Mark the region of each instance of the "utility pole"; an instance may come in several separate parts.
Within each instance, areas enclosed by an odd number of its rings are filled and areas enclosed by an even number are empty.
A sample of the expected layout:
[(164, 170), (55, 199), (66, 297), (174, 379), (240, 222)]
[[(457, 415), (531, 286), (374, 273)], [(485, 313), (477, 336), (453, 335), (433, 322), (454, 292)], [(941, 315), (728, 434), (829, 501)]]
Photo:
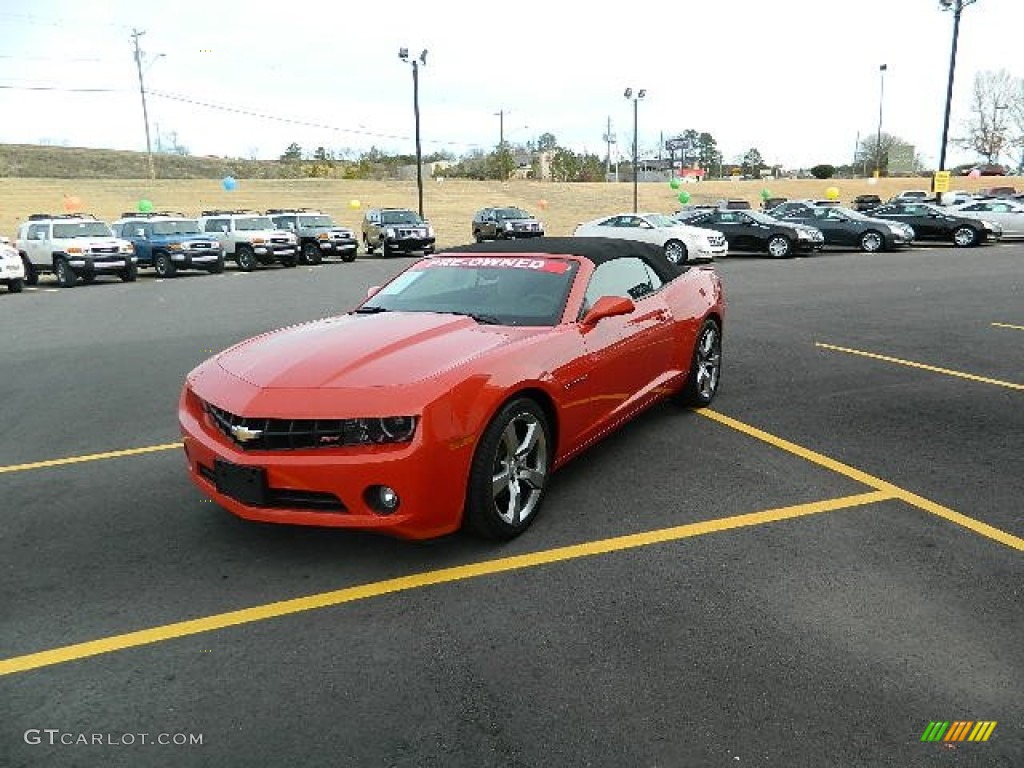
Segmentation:
[(142, 106), (144, 118), (146, 142), (148, 165), (150, 179), (155, 179), (155, 169), (152, 150), (146, 96), (143, 77), (142, 64), (142, 53), (139, 47), (139, 38), (146, 32), (133, 29), (131, 36), (133, 40), (134, 48), (134, 57), (136, 62)]
[(504, 110), (501, 110), (494, 115), (499, 116), (499, 141), (498, 150), (502, 149), (504, 146)]
[(607, 126), (606, 131), (602, 138), (606, 145), (606, 180), (611, 174), (611, 157), (612, 145), (616, 143), (616, 138), (612, 130), (611, 118), (610, 115), (607, 119)]

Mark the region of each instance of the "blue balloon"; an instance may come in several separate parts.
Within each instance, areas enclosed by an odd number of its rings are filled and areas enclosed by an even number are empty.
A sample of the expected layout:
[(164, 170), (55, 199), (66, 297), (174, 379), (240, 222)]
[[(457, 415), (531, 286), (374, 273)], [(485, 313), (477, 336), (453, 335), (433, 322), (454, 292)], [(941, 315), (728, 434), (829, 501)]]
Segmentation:
[(222, 184), (223, 188), (227, 191), (232, 191), (236, 189), (238, 185), (237, 180), (231, 176), (227, 176), (222, 180)]

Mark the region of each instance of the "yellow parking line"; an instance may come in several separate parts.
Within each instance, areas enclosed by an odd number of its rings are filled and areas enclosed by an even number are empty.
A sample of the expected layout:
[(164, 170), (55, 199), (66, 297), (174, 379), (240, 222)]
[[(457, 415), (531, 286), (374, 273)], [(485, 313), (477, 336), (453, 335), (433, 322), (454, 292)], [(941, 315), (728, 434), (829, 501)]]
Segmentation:
[(893, 357), (817, 342), (815, 346), (825, 349), (892, 363), (974, 381), (1000, 386), (1011, 389), (1024, 391), (1024, 384), (1020, 384), (976, 375)]
[(826, 456), (709, 409), (699, 409), (696, 413), (769, 444), (876, 489), (904, 502), (954, 523), (1014, 549), (1024, 552), (1024, 539), (962, 514), (874, 476)]
[(669, 542), (739, 528), (759, 525), (889, 500), (893, 496), (883, 490), (705, 521), (595, 541), (420, 573), (223, 613), (0, 660), (0, 676), (59, 664), (98, 655), (298, 613), (425, 587)]
[(1017, 325), (1004, 323), (994, 322), (990, 324), (994, 327), (1010, 329), (1020, 330), (1024, 331), (1024, 325)]
[(46, 468), (65, 465), (89, 462), (156, 452), (177, 449), (181, 449), (181, 442), (167, 444), (155, 445), (144, 447), (62, 458), (14, 465), (0, 466), (0, 474)]

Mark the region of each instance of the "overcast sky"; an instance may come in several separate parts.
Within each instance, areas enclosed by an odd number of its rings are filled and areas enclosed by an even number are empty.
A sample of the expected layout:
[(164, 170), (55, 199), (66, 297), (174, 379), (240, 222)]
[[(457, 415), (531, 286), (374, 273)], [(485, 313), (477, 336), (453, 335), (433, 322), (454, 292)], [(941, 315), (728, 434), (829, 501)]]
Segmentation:
[[(505, 139), (519, 143), (549, 131), (564, 145), (605, 156), (604, 134), (609, 117), (623, 154), (630, 153), (634, 107), (622, 95), (627, 86), (648, 91), (639, 108), (640, 149), (654, 151), (661, 139), (691, 128), (713, 134), (728, 163), (754, 146), (768, 162), (793, 167), (850, 161), (857, 139), (877, 130), (880, 95), (879, 64), (887, 64), (882, 129), (914, 144), (926, 163), (938, 164), (953, 19), (935, 0), (656, 0), (582, 6), (578, 2), (415, 0), (340, 1), (280, 3), (112, 0), (94, 5), (70, 0), (3, 0), (0, 5), (0, 143), (50, 143), (143, 150), (145, 135), (130, 33), (139, 28), (154, 149), (171, 134), (193, 154), (277, 158), (292, 141), (305, 149), (414, 151), (411, 67), (397, 59), (399, 47), (430, 51), (419, 80), (423, 152), (445, 149), (459, 155), (475, 148), (492, 149), (499, 139), (499, 111), (504, 111)], [(975, 73), (1002, 69), (1024, 78), (1024, 0), (980, 0), (963, 10), (950, 134), (963, 135)], [(947, 165), (977, 159), (951, 145)], [(113, 89), (109, 92), (77, 92), (73, 89)]]

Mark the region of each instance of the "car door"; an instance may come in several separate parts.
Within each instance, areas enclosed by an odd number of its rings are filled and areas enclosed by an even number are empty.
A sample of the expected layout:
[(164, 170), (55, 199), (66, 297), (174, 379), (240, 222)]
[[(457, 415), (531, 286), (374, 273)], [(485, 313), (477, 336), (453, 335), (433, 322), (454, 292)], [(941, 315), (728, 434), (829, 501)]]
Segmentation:
[[(929, 228), (934, 231), (934, 224), (926, 217), (915, 214), (912, 206), (899, 203), (889, 203), (873, 210), (870, 215), (876, 217), (901, 222), (910, 226), (914, 229), (916, 239), (934, 239), (928, 233)], [(916, 206), (919, 213), (922, 206)]]
[(751, 250), (749, 234), (741, 224), (737, 212), (726, 210), (712, 212), (707, 218), (702, 220), (699, 226), (720, 231), (726, 238), (730, 251), (735, 250), (743, 251)]
[(28, 227), (24, 249), (30, 262), (37, 267), (49, 267), (52, 263), (52, 255), (50, 251), (48, 234), (50, 224), (42, 222), (37, 222)]
[(580, 367), (572, 382), (565, 384), (572, 394), (571, 407), (567, 408), (567, 429), (582, 441), (596, 436), (628, 414), (661, 384), (673, 361), (672, 315), (661, 289), (662, 281), (642, 260), (634, 257), (622, 257), (599, 264), (589, 281), (580, 318), (602, 296), (628, 297), (635, 302), (634, 312), (625, 315), (605, 318), (593, 325), (585, 326), (579, 323), (577, 327), (585, 353), (585, 367)]

